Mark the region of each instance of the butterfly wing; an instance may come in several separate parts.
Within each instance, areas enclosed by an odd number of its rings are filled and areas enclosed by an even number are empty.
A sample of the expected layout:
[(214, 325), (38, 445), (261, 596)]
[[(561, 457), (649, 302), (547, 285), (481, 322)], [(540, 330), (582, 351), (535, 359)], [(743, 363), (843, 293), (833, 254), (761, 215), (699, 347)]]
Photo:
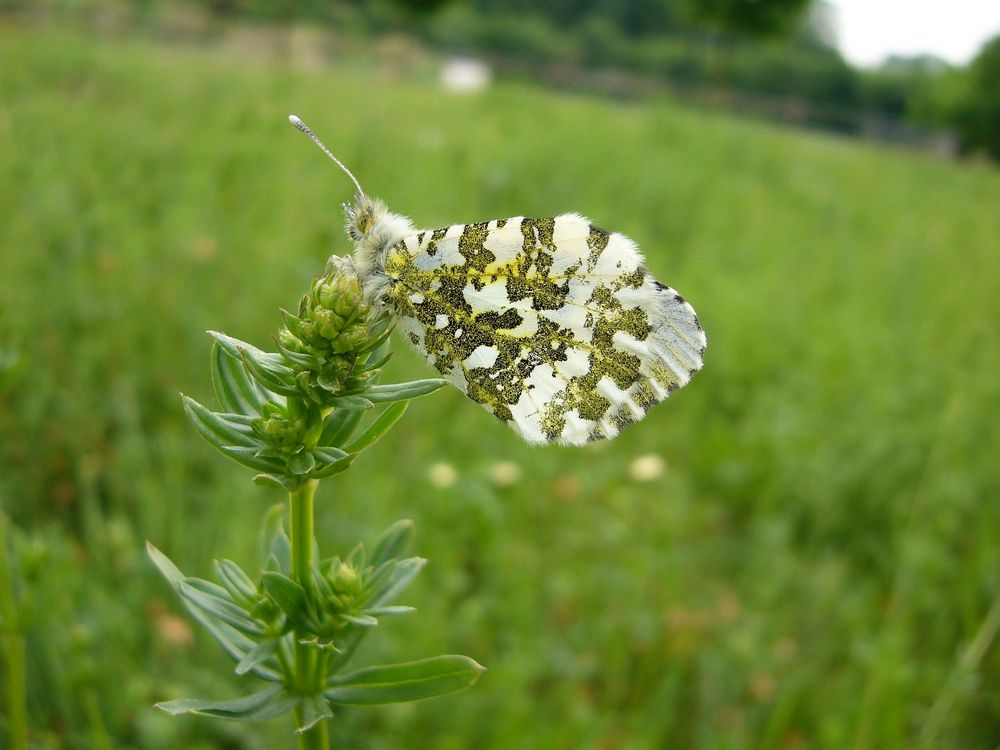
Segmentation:
[(686, 382), (702, 365), (706, 339), (693, 308), (674, 291), (647, 273), (636, 244), (623, 235), (604, 231), (577, 214), (538, 219), (518, 217), (411, 234), (390, 249), (379, 271), (383, 300), (394, 309), (409, 339), (444, 377), (532, 443), (556, 442), (572, 445), (613, 437)]

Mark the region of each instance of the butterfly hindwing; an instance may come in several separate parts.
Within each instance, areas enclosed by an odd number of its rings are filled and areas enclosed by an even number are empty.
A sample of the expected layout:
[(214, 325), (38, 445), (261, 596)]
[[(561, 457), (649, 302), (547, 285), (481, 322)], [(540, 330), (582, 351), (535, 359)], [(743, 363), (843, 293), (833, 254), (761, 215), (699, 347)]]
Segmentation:
[(393, 308), (410, 340), (443, 376), (534, 444), (556, 442), (575, 445), (613, 437), (625, 426), (644, 417), (646, 411), (688, 380), (701, 366), (706, 339), (693, 309), (681, 297), (648, 274), (636, 245), (624, 235), (603, 231), (581, 216), (569, 214), (551, 218), (534, 219), (521, 217), (415, 232), (394, 245), (384, 258), (383, 300)]

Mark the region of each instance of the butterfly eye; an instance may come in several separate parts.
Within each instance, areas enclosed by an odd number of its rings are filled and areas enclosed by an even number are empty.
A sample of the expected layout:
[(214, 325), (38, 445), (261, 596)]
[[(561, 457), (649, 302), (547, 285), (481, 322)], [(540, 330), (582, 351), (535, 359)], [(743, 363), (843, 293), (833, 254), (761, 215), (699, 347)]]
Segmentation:
[(365, 214), (359, 218), (358, 225), (359, 230), (363, 235), (368, 233), (372, 228), (374, 221), (374, 217), (370, 214)]

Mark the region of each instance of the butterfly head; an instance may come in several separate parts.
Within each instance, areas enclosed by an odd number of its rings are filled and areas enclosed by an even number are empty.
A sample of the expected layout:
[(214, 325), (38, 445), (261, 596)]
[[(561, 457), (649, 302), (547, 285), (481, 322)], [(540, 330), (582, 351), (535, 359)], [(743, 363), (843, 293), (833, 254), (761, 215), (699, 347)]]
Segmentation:
[(358, 243), (370, 236), (375, 228), (378, 216), (387, 212), (382, 203), (362, 194), (357, 194), (354, 204), (343, 204), (346, 217), (346, 231), (351, 240)]
[(348, 235), (356, 245), (355, 260), (361, 272), (367, 276), (382, 267), (387, 250), (413, 231), (412, 223), (404, 216), (390, 212), (383, 202), (368, 196), (355, 176), (325, 145), (301, 119), (292, 114), (288, 118), (297, 128), (311, 138), (349, 177), (357, 189), (354, 204), (345, 204), (344, 208), (347, 219), (346, 228)]
[(378, 270), (384, 265), (384, 259), (390, 248), (415, 230), (407, 217), (391, 212), (382, 201), (360, 193), (353, 204), (344, 205), (346, 220), (346, 230), (349, 237), (356, 245), (356, 259), (363, 272)]

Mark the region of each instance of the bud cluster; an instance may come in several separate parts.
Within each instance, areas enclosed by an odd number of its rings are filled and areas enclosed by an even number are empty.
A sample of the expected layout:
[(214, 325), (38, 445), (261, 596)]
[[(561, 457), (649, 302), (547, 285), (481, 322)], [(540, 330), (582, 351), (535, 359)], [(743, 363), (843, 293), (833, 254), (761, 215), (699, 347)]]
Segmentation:
[(344, 616), (353, 617), (362, 614), (362, 609), (367, 602), (370, 594), (367, 580), (371, 573), (370, 569), (359, 570), (349, 563), (335, 558), (324, 562), (320, 567), (320, 575), (316, 580), (317, 588), (322, 592), (324, 605), (320, 614), (322, 623), (336, 631), (348, 623)]
[(315, 281), (310, 291), (302, 297), (296, 315), (283, 311), (285, 327), (278, 334), (277, 341), (279, 348), (293, 371), (305, 396), (316, 403), (326, 405), (333, 397), (358, 390), (370, 381), (372, 371), (385, 362), (369, 363), (370, 355), (385, 342), (391, 329), (391, 323), (386, 313), (376, 313), (364, 292), (362, 282), (349, 264), (335, 260), (329, 266), (325, 276)]
[[(323, 277), (315, 281), (299, 305), (298, 315), (284, 314), (286, 324), (277, 337), (279, 352), (266, 352), (240, 340), (213, 331), (217, 346), (213, 359), (213, 381), (223, 412), (213, 412), (187, 396), (183, 399), (189, 417), (205, 438), (231, 458), (259, 472), (256, 480), (279, 485), (291, 492), (308, 480), (325, 478), (348, 468), (358, 453), (376, 441), (404, 412), (408, 400), (437, 390), (445, 381), (432, 379), (388, 385), (377, 385), (381, 367), (388, 360), (387, 341), (393, 324), (387, 313), (378, 311), (366, 297), (360, 280), (349, 263), (333, 259)], [(394, 402), (359, 436), (354, 436), (364, 413), (376, 404)]]
[(310, 425), (308, 412), (295, 415), (290, 415), (288, 410), (269, 402), (264, 404), (263, 415), (252, 423), (253, 430), (259, 438), (273, 448), (276, 453), (282, 455), (292, 455), (301, 451), (306, 443)]
[(345, 561), (334, 556), (312, 566), (311, 575), (302, 582), (293, 579), (289, 557), (289, 538), (279, 527), (270, 541), (269, 563), (256, 584), (235, 562), (224, 560), (214, 563), (218, 584), (195, 578), (178, 578), (169, 562), (157, 550), (149, 548), (154, 561), (179, 584), (178, 590), (189, 606), (205, 615), (222, 616), (227, 624), (247, 639), (238, 673), (281, 668), (276, 659), (279, 638), (294, 631), (312, 647), (324, 650), (342, 651), (349, 640), (378, 625), (380, 617), (403, 614), (413, 611), (412, 607), (393, 605), (391, 601), (402, 592), (422, 569), (426, 561), (419, 557), (395, 557), (410, 547), (413, 536), (413, 522), (401, 521), (391, 526), (379, 537), (370, 560), (360, 543)]

